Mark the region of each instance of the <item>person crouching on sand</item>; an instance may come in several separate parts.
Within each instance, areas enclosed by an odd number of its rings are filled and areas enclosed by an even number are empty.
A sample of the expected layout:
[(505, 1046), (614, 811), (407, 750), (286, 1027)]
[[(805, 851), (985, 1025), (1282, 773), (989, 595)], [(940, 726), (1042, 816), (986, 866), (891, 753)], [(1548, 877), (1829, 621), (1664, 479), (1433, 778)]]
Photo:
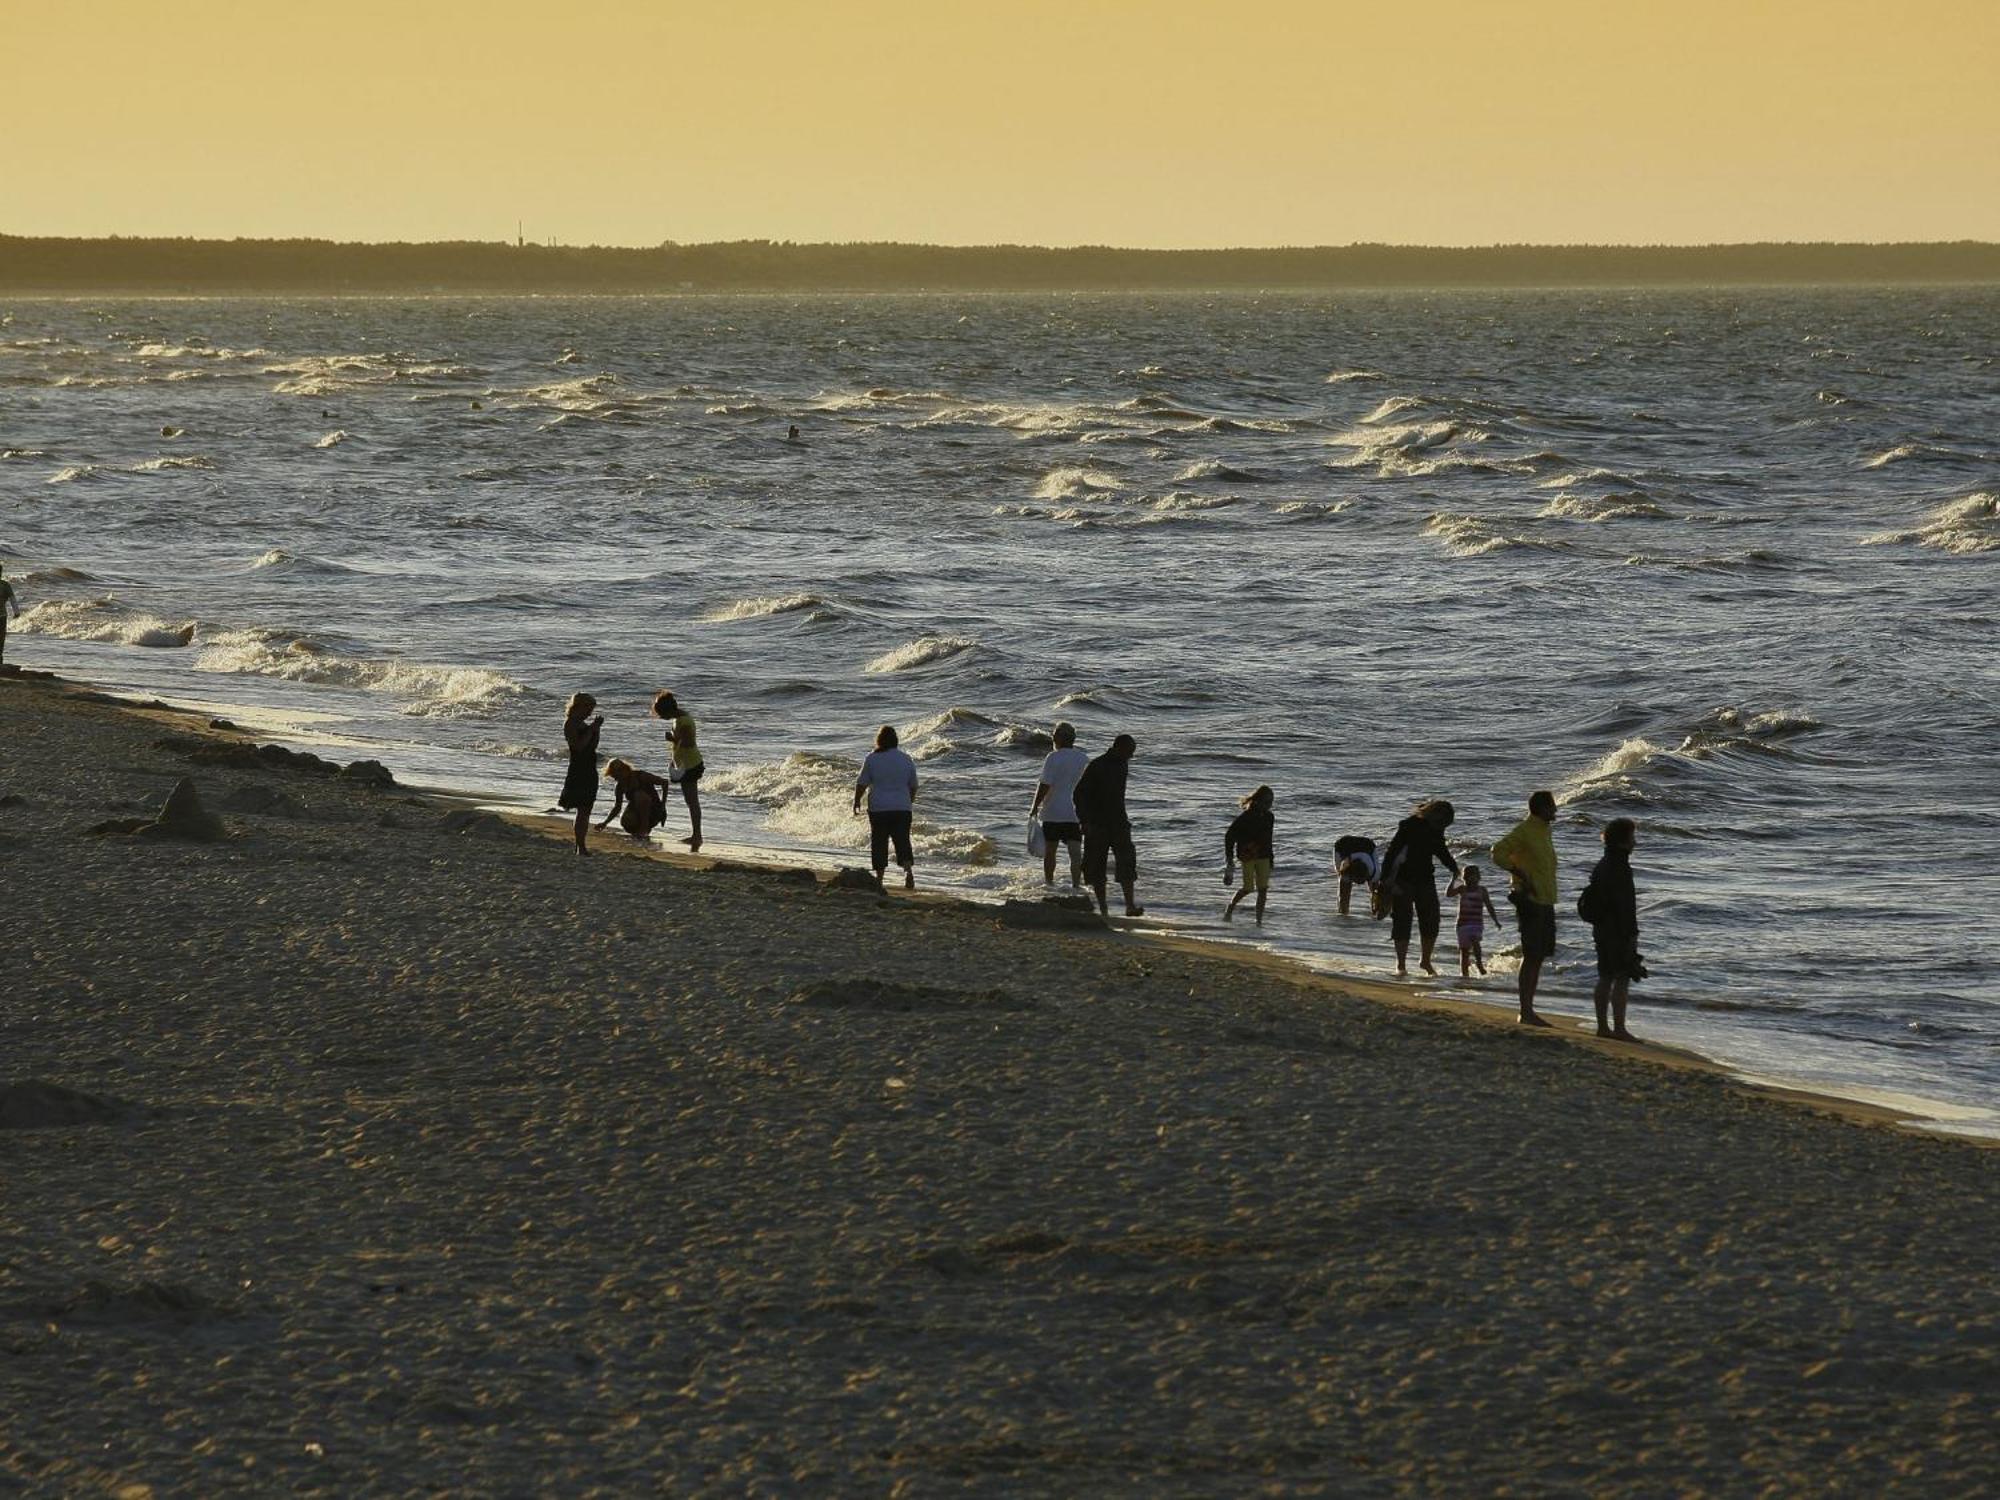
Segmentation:
[(1446, 895), (1458, 897), (1456, 933), (1460, 957), (1462, 977), (1470, 977), (1471, 967), (1476, 964), (1481, 975), (1487, 974), (1481, 949), (1485, 918), (1489, 913), (1497, 925), (1501, 920), (1487, 887), (1482, 884), (1479, 868), (1470, 864), (1463, 866), (1457, 878), (1448, 885)]
[(616, 792), (611, 810), (597, 826), (602, 829), (617, 817), (625, 832), (638, 842), (649, 842), (652, 831), (665, 822), (663, 794), (671, 785), (666, 779), (639, 769), (622, 759), (612, 759), (605, 768), (605, 778), (613, 782)]
[(671, 752), (672, 778), (678, 782), (690, 819), (690, 836), (683, 840), (693, 853), (702, 847), (702, 821), (698, 785), (705, 769), (703, 757), (698, 745), (696, 719), (679, 705), (673, 693), (662, 691), (654, 700), (651, 713), (668, 723), (665, 736)]
[(1605, 853), (1593, 870), (1587, 887), (1579, 899), (1579, 912), (1592, 926), (1599, 978), (1594, 989), (1597, 1036), (1635, 1041), (1625, 1024), (1630, 983), (1647, 977), (1640, 951), (1635, 886), (1629, 860), (1636, 845), (1636, 825), (1630, 818), (1615, 818), (1605, 825), (1602, 836)]
[(569, 755), (569, 763), (558, 807), (575, 812), (574, 832), (577, 854), (588, 855), (587, 835), (598, 784), (597, 756), (603, 716), (591, 717), (597, 701), (588, 692), (573, 695), (566, 708), (563, 732)]
[(1270, 880), (1274, 865), (1274, 792), (1268, 785), (1261, 785), (1242, 800), (1240, 813), (1230, 824), (1225, 835), (1225, 884), (1233, 883), (1235, 862), (1240, 858), (1243, 868), (1241, 888), (1235, 893), (1224, 912), (1224, 921), (1232, 920), (1235, 909), (1254, 889), (1256, 895), (1255, 920), (1258, 927), (1263, 925)]
[(900, 750), (897, 730), (886, 724), (877, 731), (874, 751), (865, 759), (854, 788), (853, 811), (859, 815), (864, 795), (867, 799), (871, 841), (871, 865), (879, 888), (883, 882), (893, 842), (896, 861), (903, 871), (905, 889), (914, 888), (914, 856), (911, 836), (914, 803), (918, 790), (918, 777), (915, 763), (907, 753)]

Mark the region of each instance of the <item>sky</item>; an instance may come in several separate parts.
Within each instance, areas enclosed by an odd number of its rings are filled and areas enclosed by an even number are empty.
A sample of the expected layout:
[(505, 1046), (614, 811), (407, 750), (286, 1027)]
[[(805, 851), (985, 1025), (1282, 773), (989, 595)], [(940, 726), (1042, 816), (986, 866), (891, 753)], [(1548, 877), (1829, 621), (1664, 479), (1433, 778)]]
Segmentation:
[(503, 0), (0, 0), (0, 233), (436, 239), (535, 239), (629, 245), (748, 238), (1176, 247), (1348, 243), (1695, 243), (1754, 240), (2000, 239), (2000, 0), (1234, 0), (574, 0), (567, 4)]

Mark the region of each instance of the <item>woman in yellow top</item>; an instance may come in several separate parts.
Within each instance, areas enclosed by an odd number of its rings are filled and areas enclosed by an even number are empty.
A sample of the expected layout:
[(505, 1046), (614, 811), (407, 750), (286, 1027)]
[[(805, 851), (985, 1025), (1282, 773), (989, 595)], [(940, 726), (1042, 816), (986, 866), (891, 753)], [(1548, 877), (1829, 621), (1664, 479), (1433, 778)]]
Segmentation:
[(678, 784), (689, 812), (691, 833), (684, 841), (693, 853), (702, 847), (701, 812), (698, 785), (704, 769), (704, 760), (698, 744), (696, 719), (679, 705), (673, 693), (662, 690), (651, 705), (653, 714), (667, 723), (665, 738), (671, 750), (674, 779)]

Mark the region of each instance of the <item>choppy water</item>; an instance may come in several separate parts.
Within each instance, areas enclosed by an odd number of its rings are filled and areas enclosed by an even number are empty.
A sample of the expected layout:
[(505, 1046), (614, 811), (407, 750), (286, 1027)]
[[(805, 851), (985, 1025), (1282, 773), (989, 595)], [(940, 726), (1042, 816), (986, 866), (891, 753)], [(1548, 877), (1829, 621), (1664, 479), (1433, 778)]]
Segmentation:
[[(560, 781), (560, 701), (588, 687), (608, 709), (605, 751), (661, 758), (645, 698), (671, 684), (703, 722), (712, 842), (855, 850), (846, 786), (876, 722), (899, 723), (926, 772), (923, 876), (992, 891), (1039, 887), (1019, 846), (1047, 724), (1069, 716), (1092, 748), (1131, 730), (1145, 897), (1159, 913), (1212, 924), (1223, 900), (1218, 845), (1237, 796), (1264, 780), (1277, 787), (1281, 860), (1268, 942), (1350, 971), (1388, 963), (1386, 928), (1331, 917), (1330, 846), (1350, 830), (1383, 838), (1414, 799), (1452, 796), (1467, 851), (1505, 831), (1532, 787), (1560, 789), (1566, 914), (1606, 816), (1639, 817), (1643, 940), (1654, 969), (1633, 1024), (1762, 1072), (1851, 1089), (1910, 1092), (1965, 1109), (1964, 1128), (2000, 1130), (2000, 938), (1987, 889), (2000, 873), (1995, 589), (2000, 562), (2000, 293), (1988, 290), (1221, 297), (21, 302), (0, 309), (0, 546), (30, 611), (9, 657), (183, 698), (307, 711), (411, 775), (551, 804)], [(1569, 915), (1552, 1008), (1584, 1004), (1588, 937)]]

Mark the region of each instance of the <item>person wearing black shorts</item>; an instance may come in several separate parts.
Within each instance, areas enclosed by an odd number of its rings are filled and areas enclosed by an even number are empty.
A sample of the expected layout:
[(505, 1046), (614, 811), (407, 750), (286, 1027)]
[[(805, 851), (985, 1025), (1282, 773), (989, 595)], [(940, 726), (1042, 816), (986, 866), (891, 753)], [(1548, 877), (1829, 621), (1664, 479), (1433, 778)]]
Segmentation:
[(1082, 824), (1078, 817), (1074, 799), (1075, 788), (1090, 760), (1087, 754), (1075, 746), (1076, 730), (1069, 722), (1058, 722), (1052, 730), (1053, 749), (1044, 762), (1030, 815), (1040, 819), (1044, 841), (1043, 862), (1045, 885), (1054, 884), (1058, 845), (1068, 847), (1072, 887), (1083, 885)]
[(1136, 852), (1126, 808), (1126, 795), (1129, 764), (1137, 745), (1129, 734), (1117, 735), (1105, 753), (1090, 761), (1075, 786), (1075, 804), (1082, 827), (1084, 877), (1094, 892), (1101, 914), (1108, 915), (1107, 876), (1114, 876), (1123, 891), (1126, 916), (1137, 917), (1145, 913), (1135, 900)]
[(1399, 824), (1382, 862), (1382, 878), (1390, 894), (1392, 935), (1399, 975), (1407, 974), (1407, 955), (1413, 924), (1421, 938), (1419, 967), (1435, 977), (1432, 956), (1440, 925), (1440, 907), (1435, 881), (1435, 862), (1441, 862), (1456, 876), (1459, 866), (1446, 844), (1443, 831), (1455, 820), (1455, 810), (1450, 802), (1440, 799), (1422, 803)]

